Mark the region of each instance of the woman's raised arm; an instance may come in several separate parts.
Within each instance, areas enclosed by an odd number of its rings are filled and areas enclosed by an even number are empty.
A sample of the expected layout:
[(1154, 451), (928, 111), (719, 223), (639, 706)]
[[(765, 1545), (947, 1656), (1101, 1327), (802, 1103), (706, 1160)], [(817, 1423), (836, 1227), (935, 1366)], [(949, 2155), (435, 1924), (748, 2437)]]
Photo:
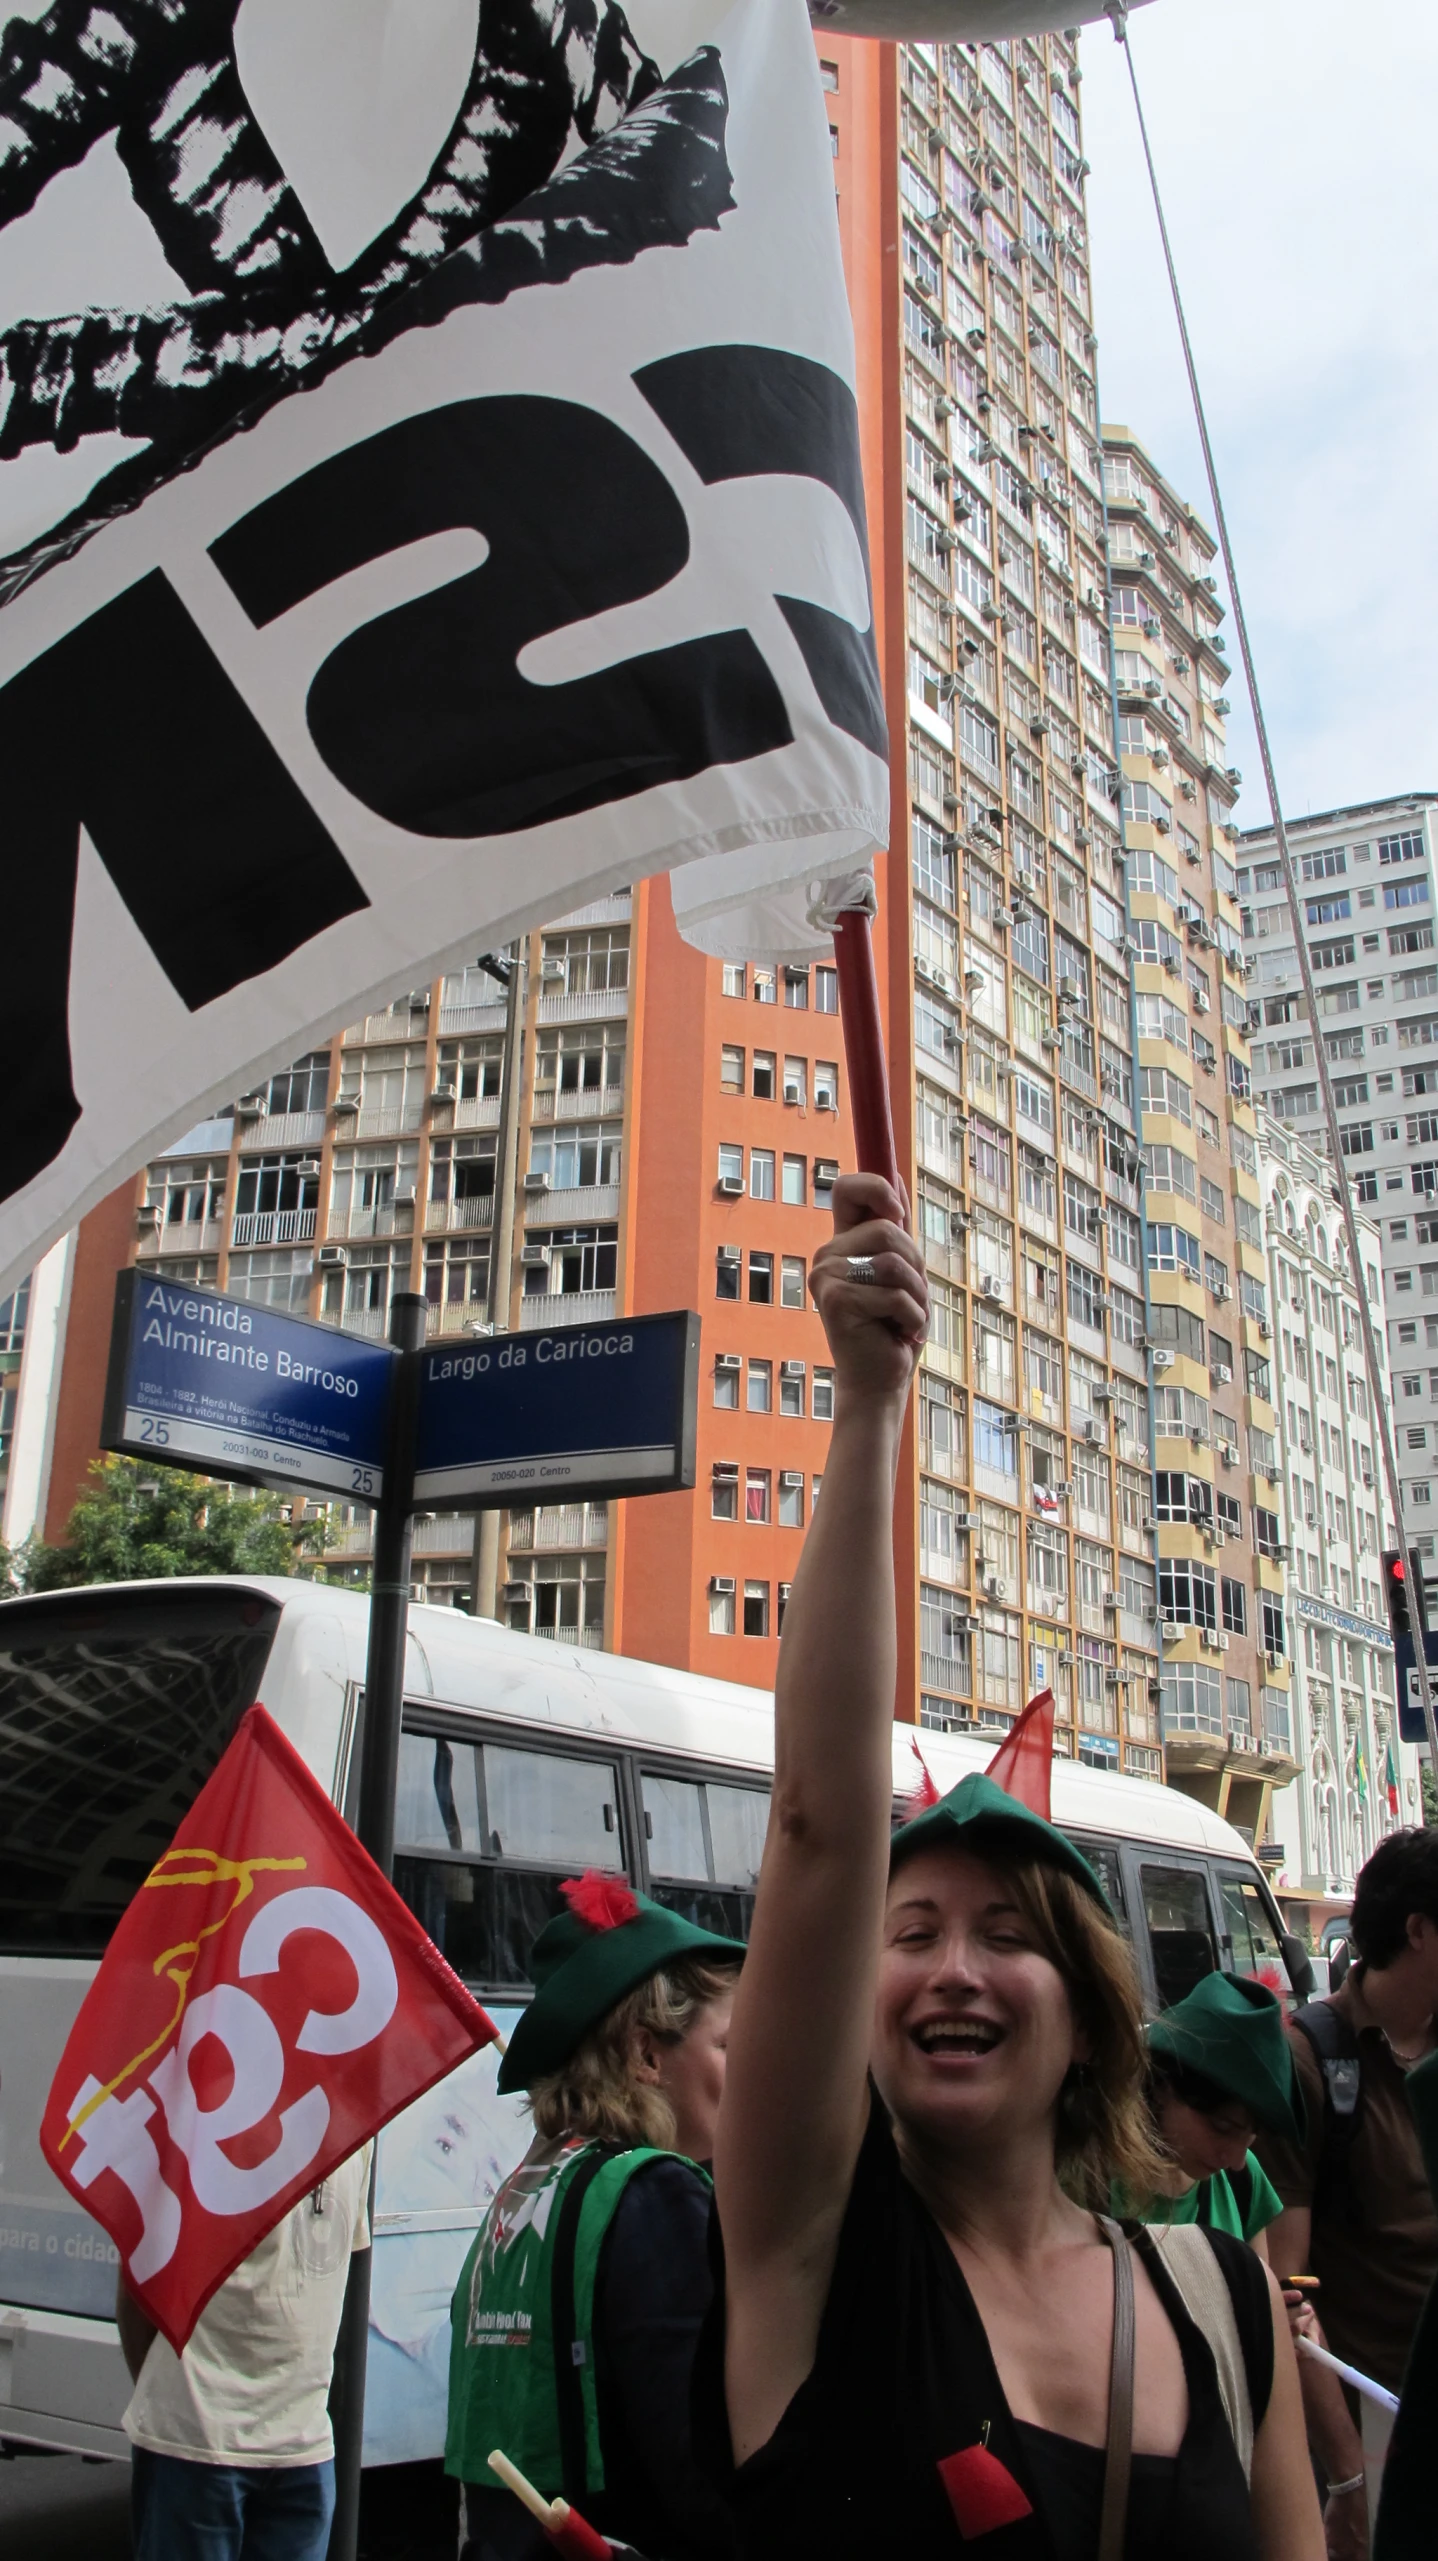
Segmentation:
[[(866, 2120), (866, 2079), (888, 1859), (896, 1656), (892, 1524), (894, 1480), (904, 1414), (929, 1308), (921, 1256), (902, 1225), (903, 1203), (882, 1178), (856, 1174), (835, 1186), (835, 1236), (815, 1258), (810, 1281), (835, 1359), (836, 1411), (828, 1463), (787, 1609), (776, 1690), (775, 1784), (749, 1949), (735, 2004), (714, 2167), (726, 2258), (728, 2401), (736, 2459), (766, 2440), (812, 2363), (841, 2221)], [(849, 1257), (872, 1257), (873, 1279), (852, 1279)]]

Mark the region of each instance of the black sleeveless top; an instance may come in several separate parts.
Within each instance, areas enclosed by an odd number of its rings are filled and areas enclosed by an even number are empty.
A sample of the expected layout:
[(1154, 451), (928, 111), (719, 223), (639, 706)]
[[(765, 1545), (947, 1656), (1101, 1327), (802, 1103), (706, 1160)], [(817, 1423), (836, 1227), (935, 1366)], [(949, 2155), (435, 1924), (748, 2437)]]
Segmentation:
[[(732, 2462), (723, 2392), (723, 2267), (717, 2220), (711, 2226), (717, 2289), (694, 2373), (696, 2444), (732, 2507), (739, 2561), (792, 2561), (800, 2553), (823, 2553), (826, 2561), (871, 2561), (886, 2553), (951, 2561), (981, 2541), (985, 2561), (1093, 2561), (1104, 2466), (1101, 2451), (1012, 2420), (969, 2286), (938, 2225), (903, 2176), (885, 2111), (875, 2099), (847, 2207), (813, 2366), (767, 2443), (739, 2467)], [(1221, 2403), (1212, 2355), (1163, 2268), (1149, 2253), (1144, 2260), (1180, 2343), (1191, 2409), (1178, 2456), (1134, 2458), (1126, 2548), (1131, 2561), (1259, 2560), (1248, 2492)], [(1248, 2246), (1216, 2232), (1209, 2236), (1229, 2282), (1249, 2376), (1255, 2431), (1267, 2406), (1272, 2377), (1272, 2325), (1265, 2271)]]

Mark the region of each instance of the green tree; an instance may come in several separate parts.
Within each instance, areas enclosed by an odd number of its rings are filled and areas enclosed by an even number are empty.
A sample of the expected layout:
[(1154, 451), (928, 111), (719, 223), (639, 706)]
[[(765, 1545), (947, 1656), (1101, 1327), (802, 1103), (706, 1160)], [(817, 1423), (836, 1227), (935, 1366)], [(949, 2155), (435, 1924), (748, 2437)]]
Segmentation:
[(1438, 1829), (1438, 1791), (1435, 1787), (1432, 1769), (1429, 1761), (1425, 1756), (1420, 1765), (1422, 1816), (1424, 1828)]
[(295, 1525), (281, 1493), (239, 1493), (198, 1475), (171, 1468), (156, 1470), (127, 1456), (113, 1455), (91, 1462), (90, 1481), (71, 1512), (63, 1542), (52, 1546), (36, 1539), (0, 1560), (14, 1589), (39, 1593), (95, 1583), (198, 1575), (255, 1574), (278, 1576), (321, 1572), (327, 1525), (324, 1519)]

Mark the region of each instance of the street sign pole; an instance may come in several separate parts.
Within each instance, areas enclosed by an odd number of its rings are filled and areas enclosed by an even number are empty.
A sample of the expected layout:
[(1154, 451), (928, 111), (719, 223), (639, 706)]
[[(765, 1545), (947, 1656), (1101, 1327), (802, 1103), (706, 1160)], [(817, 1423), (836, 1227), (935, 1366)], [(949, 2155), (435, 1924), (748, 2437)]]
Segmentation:
[[(382, 1496), (374, 1512), (374, 1552), (363, 1707), (356, 1835), (388, 1879), (393, 1871), (395, 1794), (402, 1715), (413, 1527), (413, 1480), (422, 1356), (425, 1341), (426, 1301), (420, 1293), (396, 1292), (391, 1301), (389, 1342), (398, 1354), (389, 1423)], [(331, 2397), (335, 2444), (336, 2500), (327, 2561), (355, 2561), (358, 2541), (370, 2280), (372, 2250), (351, 2257)], [(372, 2238), (376, 2178), (372, 2165), (369, 2201)]]

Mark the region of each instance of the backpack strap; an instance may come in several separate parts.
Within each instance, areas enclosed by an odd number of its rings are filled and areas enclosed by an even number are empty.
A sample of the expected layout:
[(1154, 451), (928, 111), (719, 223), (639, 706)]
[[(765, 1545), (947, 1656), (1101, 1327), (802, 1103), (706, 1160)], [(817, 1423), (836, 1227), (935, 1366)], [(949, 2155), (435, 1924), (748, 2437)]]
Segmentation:
[(1349, 2220), (1361, 2220), (1361, 2204), (1350, 2172), (1352, 2151), (1361, 2118), (1361, 2065), (1359, 2043), (1349, 2022), (1331, 2001), (1315, 2000), (1291, 2012), (1292, 2023), (1304, 2035), (1320, 2064), (1324, 2097), (1322, 2145), (1315, 2202), (1340, 2197)]
[(572, 2506), (583, 2500), (587, 2492), (586, 2426), (582, 2373), (587, 2353), (584, 2340), (576, 2336), (575, 2273), (580, 2221), (587, 2192), (606, 2163), (628, 2147), (594, 2142), (567, 2182), (560, 2205), (551, 2270), (551, 2327), (563, 2494)]
[(1252, 2154), (1238, 2170), (1228, 2173), (1229, 2182), (1239, 2214), (1241, 2233), (1247, 2238), (1247, 2229), (1253, 2204), (1254, 2184)]
[[(1253, 2279), (1262, 2289), (1262, 2313), (1268, 2315), (1267, 2282), (1260, 2263), (1244, 2243), (1193, 2224), (1143, 2227), (1133, 2238), (1162, 2296), (1165, 2278), (1189, 2317), (1203, 2335), (1213, 2357), (1222, 2406), (1246, 2480), (1250, 2474), (1256, 2421), (1266, 2412), (1272, 2377), (1272, 2328), (1269, 2314), (1265, 2359)], [(1240, 2254), (1231, 2264), (1229, 2252)]]

